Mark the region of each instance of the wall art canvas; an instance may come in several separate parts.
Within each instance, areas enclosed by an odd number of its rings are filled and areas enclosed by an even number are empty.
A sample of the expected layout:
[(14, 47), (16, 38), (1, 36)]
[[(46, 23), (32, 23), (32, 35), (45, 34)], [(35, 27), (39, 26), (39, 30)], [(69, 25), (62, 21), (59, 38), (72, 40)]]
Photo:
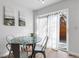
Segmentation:
[(20, 18), (19, 21), (19, 26), (25, 26), (25, 22), (23, 18)]
[(13, 14), (13, 12), (12, 12), (8, 9), (7, 11), (5, 7), (3, 7), (3, 13), (4, 19), (3, 17), (4, 22), (3, 20), (4, 24), (4, 25), (9, 26), (15, 26), (15, 18)]
[(26, 25), (25, 18), (24, 19), (22, 15), (20, 15), (20, 12), (18, 12), (18, 23), (19, 21), (18, 25), (21, 26), (25, 26)]

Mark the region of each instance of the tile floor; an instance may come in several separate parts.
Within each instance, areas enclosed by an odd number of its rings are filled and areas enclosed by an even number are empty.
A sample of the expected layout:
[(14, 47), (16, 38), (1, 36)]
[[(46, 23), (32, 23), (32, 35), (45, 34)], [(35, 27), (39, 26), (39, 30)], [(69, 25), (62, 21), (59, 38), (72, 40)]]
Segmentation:
[[(67, 53), (59, 50), (60, 51), (56, 51), (52, 49), (46, 49), (46, 58), (76, 58), (76, 57), (68, 55)], [(43, 55), (41, 53), (37, 53), (36, 56), (36, 58), (43, 58)], [(13, 56), (10, 56), (10, 58), (13, 58)], [(27, 53), (30, 54), (32, 52)], [(6, 58), (8, 57), (4, 57), (2, 58)]]

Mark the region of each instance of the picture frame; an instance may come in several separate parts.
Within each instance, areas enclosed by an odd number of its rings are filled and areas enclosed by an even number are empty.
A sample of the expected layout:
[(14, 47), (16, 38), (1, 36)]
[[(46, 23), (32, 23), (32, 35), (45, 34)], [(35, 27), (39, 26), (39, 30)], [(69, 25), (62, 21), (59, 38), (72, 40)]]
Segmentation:
[(14, 17), (8, 17), (10, 16), (4, 18), (4, 25), (9, 26), (15, 26), (15, 21)]
[(25, 22), (22, 17), (21, 19), (20, 17), (19, 22), (19, 26), (25, 26)]
[(4, 25), (9, 26), (15, 26), (15, 17), (11, 15), (7, 14), (6, 9), (5, 11), (5, 6), (3, 6), (3, 19)]
[(18, 11), (18, 26), (25, 26), (26, 25), (25, 18), (24, 18), (20, 15), (20, 11)]

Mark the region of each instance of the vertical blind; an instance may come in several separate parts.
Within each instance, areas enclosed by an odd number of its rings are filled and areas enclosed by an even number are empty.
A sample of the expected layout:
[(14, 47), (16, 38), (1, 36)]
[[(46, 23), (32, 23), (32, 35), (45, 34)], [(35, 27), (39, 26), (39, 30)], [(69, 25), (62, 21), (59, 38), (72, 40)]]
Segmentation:
[(37, 32), (37, 36), (38, 36), (43, 40), (39, 43), (40, 45), (47, 34), (49, 38), (48, 41), (47, 47), (50, 48), (57, 49), (57, 46), (59, 38), (59, 14), (54, 14), (56, 15), (50, 15), (46, 17), (37, 18), (37, 22), (36, 20), (37, 26), (36, 24), (37, 28), (36, 26), (37, 29), (36, 34)]
[(40, 45), (47, 34), (47, 17), (41, 17), (43, 18), (38, 18), (37, 21), (37, 32), (36, 30), (37, 36), (39, 36), (42, 40), (40, 43)]

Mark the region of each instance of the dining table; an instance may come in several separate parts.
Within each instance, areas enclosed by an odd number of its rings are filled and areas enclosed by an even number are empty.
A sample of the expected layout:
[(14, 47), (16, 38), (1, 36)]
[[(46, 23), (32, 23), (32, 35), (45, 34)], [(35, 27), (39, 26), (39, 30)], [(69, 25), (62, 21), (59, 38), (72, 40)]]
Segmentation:
[(34, 51), (34, 49), (37, 42), (38, 44), (41, 40), (41, 38), (40, 37), (36, 37), (26, 36), (18, 36), (20, 37), (15, 37), (10, 40), (9, 43), (10, 45), (11, 43), (11, 48), (13, 52), (14, 58), (21, 58), (22, 56), (20, 49), (20, 45), (24, 45), (22, 46), (27, 45), (25, 46), (30, 45), (32, 46), (32, 54), (29, 56), (26, 57), (33, 57)]

